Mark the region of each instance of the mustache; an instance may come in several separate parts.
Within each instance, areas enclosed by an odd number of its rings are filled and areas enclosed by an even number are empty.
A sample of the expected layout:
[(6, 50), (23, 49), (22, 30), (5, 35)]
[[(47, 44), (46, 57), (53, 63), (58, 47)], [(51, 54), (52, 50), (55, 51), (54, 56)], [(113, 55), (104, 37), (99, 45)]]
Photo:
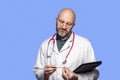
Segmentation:
[(63, 30), (64, 31), (68, 31), (66, 29), (58, 28), (57, 29), (58, 31)]

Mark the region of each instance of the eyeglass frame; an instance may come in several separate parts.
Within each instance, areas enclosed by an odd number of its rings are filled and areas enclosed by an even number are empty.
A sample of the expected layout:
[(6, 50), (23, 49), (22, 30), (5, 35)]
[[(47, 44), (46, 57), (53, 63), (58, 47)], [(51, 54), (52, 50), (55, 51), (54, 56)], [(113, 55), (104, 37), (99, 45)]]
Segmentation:
[(60, 18), (56, 18), (56, 19), (58, 23), (63, 25), (64, 23), (69, 27), (76, 25), (74, 24), (76, 23), (66, 22), (63, 20), (58, 19)]

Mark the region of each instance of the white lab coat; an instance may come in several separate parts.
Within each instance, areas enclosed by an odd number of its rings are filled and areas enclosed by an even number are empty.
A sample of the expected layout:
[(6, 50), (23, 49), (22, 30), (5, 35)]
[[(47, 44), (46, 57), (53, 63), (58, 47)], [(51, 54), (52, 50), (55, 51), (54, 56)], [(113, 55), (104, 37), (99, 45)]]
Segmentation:
[[(35, 63), (34, 68), (33, 70), (38, 80), (43, 80), (44, 78), (44, 66), (48, 64), (53, 64), (57, 66), (57, 67), (61, 67), (65, 66), (69, 68), (72, 71), (76, 68), (81, 64), (84, 63), (91, 62), (95, 61), (95, 58), (93, 49), (89, 41), (86, 39), (82, 37), (75, 34), (74, 43), (74, 44), (70, 53), (67, 58), (67, 60), (66, 64), (61, 63), (65, 60), (65, 58), (69, 51), (71, 47), (73, 40), (73, 32), (72, 34), (61, 49), (62, 50), (58, 51), (57, 46), (56, 40), (56, 36), (54, 37), (55, 41), (55, 43), (53, 43), (53, 40), (51, 40), (49, 46), (48, 43), (51, 38), (50, 38), (43, 42), (39, 50), (38, 55), (36, 61), (36, 65)], [(97, 72), (92, 71), (92, 72), (85, 73), (81, 74), (78, 74), (78, 80), (95, 80), (94, 78), (99, 75), (95, 73)], [(62, 73), (62, 68), (57, 68), (55, 72), (49, 77), (49, 80), (63, 80), (62, 75), (61, 77)], [(51, 57), (48, 57), (49, 56)]]

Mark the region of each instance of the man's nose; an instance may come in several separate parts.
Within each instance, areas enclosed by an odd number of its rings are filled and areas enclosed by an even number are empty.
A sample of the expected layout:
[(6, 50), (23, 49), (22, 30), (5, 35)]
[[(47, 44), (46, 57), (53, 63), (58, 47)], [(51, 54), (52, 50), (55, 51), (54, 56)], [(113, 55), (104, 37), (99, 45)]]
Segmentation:
[(67, 28), (67, 24), (65, 22), (63, 25), (63, 29), (66, 29)]

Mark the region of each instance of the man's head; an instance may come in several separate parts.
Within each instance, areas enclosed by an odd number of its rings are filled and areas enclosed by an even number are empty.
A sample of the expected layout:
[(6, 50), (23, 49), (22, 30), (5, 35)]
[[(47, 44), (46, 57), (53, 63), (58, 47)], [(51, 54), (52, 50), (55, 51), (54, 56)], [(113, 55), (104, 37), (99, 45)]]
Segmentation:
[(73, 10), (69, 8), (64, 8), (66, 9), (62, 9), (59, 13), (57, 18), (56, 19), (56, 30), (58, 35), (63, 39), (67, 36), (68, 36), (72, 29), (75, 24), (76, 15), (75, 14)]

